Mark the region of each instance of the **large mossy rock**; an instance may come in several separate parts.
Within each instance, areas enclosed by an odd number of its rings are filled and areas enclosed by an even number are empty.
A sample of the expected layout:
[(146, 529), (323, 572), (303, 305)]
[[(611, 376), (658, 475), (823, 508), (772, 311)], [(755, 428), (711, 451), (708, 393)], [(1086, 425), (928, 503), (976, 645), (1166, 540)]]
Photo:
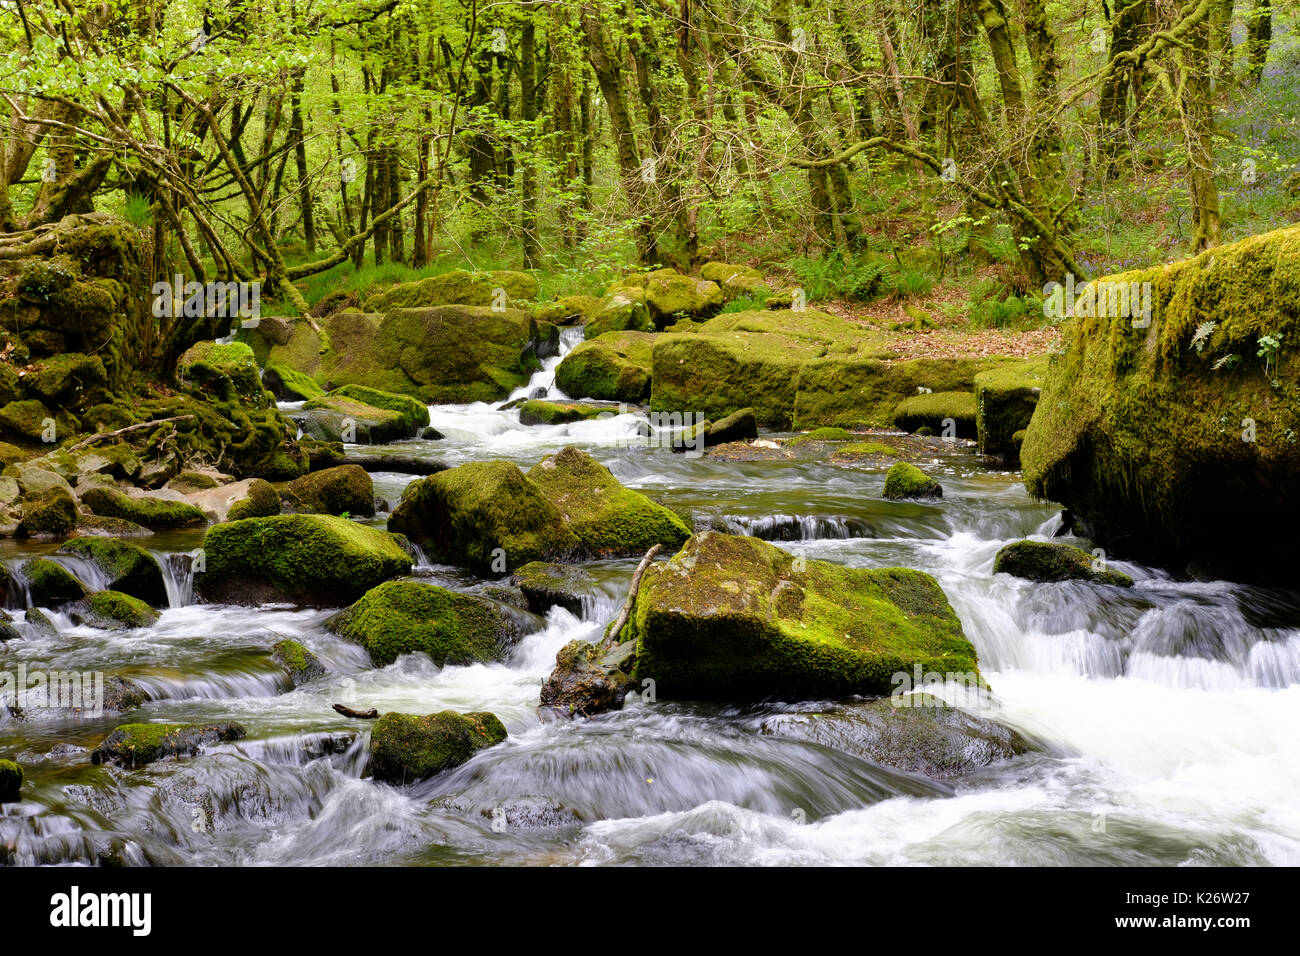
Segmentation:
[(182, 527), (207, 522), (203, 511), (190, 504), (162, 498), (129, 495), (116, 488), (99, 486), (86, 489), (81, 495), (81, 501), (99, 516), (127, 520), (146, 527)]
[(449, 305), (490, 306), (497, 302), (512, 308), (535, 299), (538, 293), (538, 281), (528, 273), (504, 270), (487, 272), (470, 272), (462, 270), (455, 270), (412, 282), (402, 283), (371, 296), (366, 303), (366, 312), (383, 313), (398, 308), (418, 308)]
[(487, 306), (446, 305), (423, 308), (395, 308), (382, 315), (343, 311), (318, 320), (319, 333), (305, 320), (264, 320), (254, 329), (241, 330), (240, 339), (248, 342), (261, 364), (288, 368), (307, 376), (323, 386), (358, 385), (414, 397), (427, 404), (460, 403), (498, 400), (525, 383), (536, 366), (537, 325), (529, 312), (510, 308), (498, 312)]
[(628, 275), (606, 289), (608, 296), (617, 296), (643, 303), (654, 326), (661, 329), (680, 320), (705, 320), (717, 314), (725, 303), (725, 297), (716, 282), (680, 274), (672, 269), (660, 269), (648, 273)]
[(128, 594), (112, 590), (91, 592), (86, 601), (84, 610), (74, 608), (71, 615), (75, 623), (82, 623), (113, 630), (127, 630), (148, 627), (158, 622), (160, 615), (149, 604)]
[(555, 301), (542, 304), (534, 308), (533, 316), (539, 322), (555, 325), (571, 325), (585, 320), (602, 300), (594, 296), (584, 295), (569, 295), (560, 297)]
[(401, 502), (389, 518), (388, 529), (405, 535), (425, 550), (431, 560), (470, 567), (483, 573), (498, 573), (538, 560), (567, 560), (581, 553), (581, 543), (539, 487), (512, 462), (492, 461), (465, 464), (410, 483), (403, 491)]
[(1121, 572), (1105, 568), (1103, 564), (1094, 561), (1089, 553), (1079, 548), (1062, 543), (1023, 540), (1006, 545), (997, 552), (993, 566), (994, 573), (1006, 573), (1037, 582), (1056, 582), (1080, 580), (1131, 588), (1133, 582), (1131, 577)]
[(23, 564), (22, 573), (26, 578), (32, 604), (45, 607), (58, 607), (86, 597), (88, 593), (86, 586), (73, 574), (56, 561), (46, 558), (33, 558)]
[(444, 711), (431, 715), (421, 716), (389, 712), (380, 717), (371, 732), (370, 751), (364, 775), (380, 781), (397, 784), (414, 783), (464, 763), (481, 750), (503, 742), (507, 737), (506, 728), (495, 715), (485, 712), (460, 713)]
[(775, 715), (762, 721), (761, 733), (806, 740), (883, 765), (939, 779), (961, 776), (1035, 749), (1035, 745), (1017, 731), (991, 720), (969, 714), (925, 693), (840, 706), (823, 712)]
[(929, 428), (934, 434), (965, 439), (973, 439), (977, 436), (976, 413), (976, 401), (974, 393), (965, 391), (925, 393), (909, 397), (898, 403), (893, 412), (893, 424), (902, 431), (915, 432), (924, 427)]
[(556, 369), (556, 385), (570, 397), (633, 403), (642, 402), (650, 396), (651, 384), (652, 348), (657, 336), (644, 332), (626, 331), (608, 333), (580, 344), (567, 354)]
[(341, 441), (369, 444), (382, 444), (416, 437), (421, 428), (429, 424), (428, 408), (412, 398), (358, 386), (344, 386), (326, 395), (306, 401), (301, 410), (288, 414), (309, 438), (324, 442)]
[(477, 597), (418, 582), (392, 581), (372, 589), (354, 604), (330, 619), (329, 627), (338, 634), (365, 647), (377, 667), (390, 664), (403, 654), (425, 653), (439, 666), (497, 660), (519, 634), (518, 628), (502, 606)]
[(531, 612), (543, 615), (554, 606), (562, 607), (576, 615), (581, 615), (585, 603), (590, 605), (596, 592), (595, 580), (589, 572), (580, 566), (540, 562), (532, 562), (517, 569), (512, 575), (511, 583), (520, 589)]
[(669, 563), (651, 565), (643, 577), (624, 639), (636, 639), (635, 679), (653, 679), (658, 697), (749, 701), (776, 697), (788, 699), (890, 694), (897, 686), (894, 676), (901, 672), (937, 672), (979, 676), (976, 654), (939, 585), (926, 573), (902, 568), (853, 569), (821, 561), (800, 559), (759, 539), (707, 532), (694, 536)]
[[(1032, 495), (1066, 505), (1084, 534), (1111, 553), (1202, 575), (1265, 581), (1293, 581), (1288, 565), (1275, 559), (1275, 546), (1300, 530), (1300, 349), (1300, 226), (1292, 226), (1213, 249), (1189, 260), (1105, 278), (1105, 308), (1080, 308), (1061, 326), (1064, 352), (1053, 357), (1021, 453), (1026, 486)], [(1150, 322), (1122, 315), (1115, 289), (1151, 282)]]
[(221, 401), (238, 401), (257, 408), (265, 408), (271, 403), (263, 387), (262, 378), (251, 348), (243, 342), (220, 343), (213, 341), (198, 342), (182, 355), (177, 367), (178, 374), (183, 381), (192, 382)]
[(1022, 362), (1008, 363), (978, 374), (974, 378), (979, 453), (1013, 462), (1018, 461), (1020, 447), (1014, 436), (1027, 429), (1037, 405), (1048, 366), (1048, 357), (1040, 356)]
[(203, 540), (204, 570), (195, 576), (195, 588), (207, 601), (254, 604), (275, 600), (289, 600), (325, 606), (338, 606), (356, 601), (369, 590), (390, 579), (410, 572), (412, 560), (391, 535), (335, 515), (281, 515), (272, 517), (243, 519), (209, 527)]
[(143, 547), (117, 538), (92, 536), (80, 536), (64, 543), (59, 549), (59, 553), (77, 557), (93, 563), (107, 580), (107, 589), (130, 595), (153, 606), (165, 606), (167, 602), (166, 586), (162, 570), (155, 556)]
[(359, 465), (343, 465), (307, 474), (289, 483), (287, 493), (295, 511), (302, 513), (374, 515), (374, 491), (371, 476)]
[(717, 261), (712, 261), (705, 264), (700, 271), (702, 278), (712, 281), (718, 285), (724, 298), (728, 302), (743, 296), (749, 297), (766, 296), (772, 292), (759, 269)]
[(70, 534), (77, 525), (78, 517), (75, 500), (70, 492), (62, 488), (54, 487), (22, 498), (17, 503), (22, 515), (15, 531), (19, 537), (56, 537)]
[(900, 461), (891, 466), (887, 473), (882, 496), (890, 500), (940, 498), (943, 494), (942, 486), (923, 471), (909, 463)]
[(24, 780), (24, 771), (18, 763), (7, 759), (0, 759), (0, 803), (18, 801)]
[(605, 333), (622, 331), (651, 332), (654, 328), (649, 312), (644, 302), (622, 293), (615, 293), (604, 298), (591, 310), (584, 328), (584, 338), (593, 339)]
[(589, 554), (600, 557), (641, 554), (656, 543), (674, 550), (690, 536), (690, 530), (675, 513), (620, 483), (606, 467), (572, 445), (536, 464), (526, 475), (559, 511), (565, 523)]
[(129, 767), (137, 767), (170, 757), (196, 756), (204, 746), (241, 739), (247, 734), (243, 726), (235, 722), (211, 724), (139, 723), (121, 725), (111, 732), (99, 747), (92, 752), (91, 759), (93, 764), (114, 763)]
[(566, 402), (554, 402), (543, 400), (528, 400), (519, 407), (520, 423), (524, 425), (559, 425), (595, 419), (603, 415), (610, 415), (615, 412), (608, 406)]

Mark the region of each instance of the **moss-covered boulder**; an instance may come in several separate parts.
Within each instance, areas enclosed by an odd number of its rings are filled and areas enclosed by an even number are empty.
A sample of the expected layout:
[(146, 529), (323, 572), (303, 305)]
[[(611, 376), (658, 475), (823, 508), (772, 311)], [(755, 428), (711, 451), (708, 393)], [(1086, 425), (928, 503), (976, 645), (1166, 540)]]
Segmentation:
[(29, 594), (33, 604), (45, 607), (57, 607), (86, 597), (89, 591), (78, 578), (56, 561), (46, 558), (32, 558), (23, 565), (22, 572), (28, 583)]
[(716, 315), (725, 303), (724, 295), (718, 285), (710, 280), (681, 275), (670, 269), (652, 271), (645, 276), (644, 295), (645, 304), (656, 327), (661, 329), (681, 319), (704, 320)]
[(0, 803), (7, 802), (15, 802), (19, 800), (22, 786), (24, 782), (24, 771), (18, 763), (7, 759), (0, 759)]
[(384, 666), (409, 653), (425, 653), (439, 666), (496, 660), (519, 635), (515, 622), (500, 605), (477, 597), (418, 582), (388, 582), (369, 591), (360, 600), (331, 619), (328, 626), (338, 634), (365, 647), (376, 665)]
[(154, 606), (165, 606), (167, 602), (165, 579), (160, 565), (152, 553), (140, 546), (117, 538), (93, 536), (80, 536), (63, 543), (58, 552), (78, 557), (94, 564), (107, 580), (107, 588), (112, 591), (125, 593)]
[(53, 487), (18, 500), (17, 505), (22, 514), (16, 532), (19, 537), (55, 537), (70, 534), (76, 526), (78, 518), (75, 501), (71, 493), (64, 488)]
[(465, 763), (478, 751), (503, 742), (507, 737), (507, 730), (496, 716), (488, 712), (457, 713), (450, 710), (426, 716), (390, 713), (380, 716), (371, 733), (370, 751), (364, 775), (380, 781), (397, 784), (414, 783)]
[(604, 298), (592, 309), (584, 327), (584, 338), (593, 339), (605, 333), (622, 331), (651, 332), (654, 328), (649, 312), (644, 302), (621, 293), (615, 293)]
[(368, 406), (396, 413), (401, 426), (412, 434), (418, 433), (419, 429), (430, 424), (428, 407), (423, 403), (408, 395), (393, 393), (361, 385), (350, 384), (338, 387), (329, 393), (329, 397), (340, 397), (360, 402)]
[(649, 333), (633, 332), (608, 333), (580, 344), (565, 356), (556, 369), (556, 385), (570, 397), (633, 403), (641, 402), (650, 396), (651, 382), (652, 348), (655, 336)]
[(248, 484), (246, 494), (236, 499), (229, 505), (224, 520), (237, 521), (246, 518), (275, 516), (281, 513), (281, 500), (279, 495), (270, 483), (261, 479), (253, 479)]
[[(305, 435), (320, 441), (339, 441), (380, 444), (416, 437), (421, 427), (429, 423), (427, 407), (406, 396), (398, 396), (356, 386), (345, 386), (326, 395), (306, 402), (301, 411), (289, 413), (289, 417), (301, 427)], [(363, 396), (383, 401), (386, 394), (391, 399), (404, 399), (411, 404), (399, 409), (371, 405)]]
[(537, 399), (524, 402), (519, 409), (520, 423), (524, 425), (557, 425), (594, 419), (603, 414), (611, 414), (611, 408), (604, 406), (565, 402), (554, 402)]
[(595, 296), (583, 295), (570, 295), (561, 297), (554, 301), (537, 306), (533, 311), (533, 316), (539, 323), (543, 322), (556, 325), (571, 325), (585, 320), (594, 310), (601, 300)]
[(995, 557), (993, 568), (994, 573), (1006, 573), (1037, 582), (1054, 582), (1080, 580), (1131, 588), (1133, 581), (1129, 575), (1105, 567), (1104, 562), (1095, 560), (1087, 551), (1063, 543), (1023, 540), (1006, 545), (1000, 549)]
[(128, 594), (112, 590), (104, 590), (91, 593), (87, 599), (85, 611), (73, 610), (73, 622), (89, 624), (96, 627), (116, 630), (136, 629), (150, 626), (159, 620), (159, 614), (145, 602)]
[(326, 673), (325, 667), (314, 653), (297, 641), (283, 638), (272, 646), (272, 659), (286, 671), (295, 686), (317, 679)]
[(782, 714), (764, 719), (760, 732), (813, 742), (875, 763), (937, 779), (958, 777), (1036, 749), (1035, 745), (1016, 730), (986, 718), (969, 714), (929, 694), (909, 694), (882, 700), (842, 705), (818, 712)]
[(222, 483), (211, 473), (192, 470), (186, 470), (179, 473), (167, 482), (165, 487), (185, 495), (218, 487)]
[(540, 488), (512, 463), (503, 461), (471, 462), (413, 482), (404, 489), (401, 501), (388, 520), (388, 530), (401, 533), (423, 548), (432, 560), (469, 567), (481, 572), (499, 574), (532, 561), (554, 559), (565, 560), (580, 553), (582, 544)]
[(374, 491), (371, 476), (359, 465), (343, 465), (308, 474), (295, 480), (288, 485), (287, 493), (294, 510), (301, 513), (374, 515)]
[(940, 498), (943, 493), (942, 486), (914, 465), (901, 461), (894, 464), (887, 473), (883, 492), (883, 496), (888, 499), (898, 500), (912, 498)]
[(976, 375), (974, 381), (979, 453), (1013, 462), (1018, 461), (1020, 448), (1014, 436), (1028, 427), (1037, 404), (1048, 365), (1048, 357), (1040, 356), (1021, 362), (1009, 363)]
[(177, 366), (177, 372), (182, 381), (192, 383), (205, 393), (214, 396), (218, 401), (237, 402), (255, 408), (266, 408), (269, 403), (252, 349), (243, 342), (220, 343), (213, 341), (204, 341), (194, 345), (181, 356)]
[(81, 501), (97, 515), (127, 520), (148, 527), (181, 527), (205, 523), (206, 519), (203, 511), (191, 504), (155, 497), (129, 495), (119, 489), (107, 487), (92, 487), (82, 492)]
[(310, 377), (283, 364), (271, 363), (262, 371), (262, 386), (279, 400), (289, 402), (310, 400), (325, 395), (325, 390)]
[(128, 767), (139, 767), (165, 758), (195, 756), (206, 746), (238, 740), (247, 735), (243, 726), (235, 722), (207, 724), (147, 723), (125, 724), (113, 730), (91, 754), (93, 764), (115, 763)]
[(52, 411), (40, 401), (34, 398), (11, 402), (0, 408), (0, 431), (16, 440), (32, 443), (54, 441), (61, 434), (66, 435), (75, 433), (75, 428), (59, 428), (59, 423)]
[(576, 615), (581, 615), (585, 603), (590, 603), (595, 593), (595, 581), (590, 572), (580, 566), (540, 562), (532, 562), (514, 571), (510, 582), (520, 589), (525, 598), (528, 609), (537, 614), (544, 614), (554, 606), (562, 607)]
[(470, 272), (462, 270), (455, 270), (412, 282), (402, 283), (371, 296), (365, 304), (368, 312), (383, 313), (398, 308), (414, 308), (451, 305), (486, 306), (490, 307), (496, 304), (513, 307), (536, 298), (538, 293), (538, 281), (528, 273), (504, 270), (487, 272)]
[(367, 591), (389, 579), (411, 572), (412, 560), (391, 535), (334, 515), (284, 515), (246, 519), (211, 526), (205, 533), (203, 548), (205, 569), (195, 575), (195, 588), (208, 601), (257, 604), (272, 600), (290, 600), (326, 606), (337, 606), (355, 601)]
[(759, 270), (745, 266), (716, 261), (707, 262), (699, 272), (704, 279), (712, 281), (718, 285), (725, 300), (729, 301), (744, 296), (748, 297), (767, 296), (771, 291), (763, 275)]
[(678, 515), (635, 491), (624, 487), (606, 467), (572, 445), (536, 464), (528, 473), (528, 477), (558, 510), (567, 526), (590, 554), (604, 557), (642, 553), (656, 543), (674, 550), (690, 536), (690, 531)]
[[(1292, 226), (1215, 248), (1192, 259), (1100, 279), (1105, 308), (1089, 307), (1086, 290), (1076, 290), (1075, 314), (1061, 325), (1063, 353), (1053, 357), (1021, 453), (1026, 486), (1035, 496), (1064, 504), (1074, 515), (1082, 533), (1109, 552), (1205, 576), (1291, 583), (1292, 570), (1274, 557), (1275, 545), (1300, 529), (1300, 497), (1293, 492), (1300, 477), (1300, 347), (1300, 226)], [(1150, 319), (1132, 315), (1132, 289), (1150, 292)], [(1128, 290), (1128, 315), (1117, 292)]]
[(968, 439), (977, 438), (975, 393), (962, 391), (958, 392), (937, 392), (920, 394), (904, 399), (895, 406), (893, 413), (893, 423), (898, 429), (913, 433), (925, 426), (938, 435)]
[(100, 357), (74, 353), (64, 353), (49, 356), (36, 363), (34, 368), (22, 378), (23, 388), (33, 397), (61, 406), (79, 409), (101, 402), (107, 393), (107, 372)]
[(892, 693), (897, 673), (933, 672), (979, 675), (976, 654), (939, 585), (928, 574), (903, 568), (857, 569), (796, 557), (759, 539), (707, 532), (694, 536), (669, 563), (651, 565), (643, 577), (623, 640), (636, 639), (635, 679), (654, 679), (657, 696), (681, 699), (700, 698), (745, 701), (770, 698), (799, 699)]

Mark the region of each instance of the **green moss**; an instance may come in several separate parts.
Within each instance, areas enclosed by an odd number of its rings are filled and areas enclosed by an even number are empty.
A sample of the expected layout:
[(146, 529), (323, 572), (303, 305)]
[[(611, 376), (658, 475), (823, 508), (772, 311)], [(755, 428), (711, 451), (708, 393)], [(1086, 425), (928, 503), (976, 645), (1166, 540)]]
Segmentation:
[(50, 356), (41, 360), (37, 368), (22, 379), (23, 387), (34, 397), (80, 407), (100, 401), (106, 393), (107, 375), (103, 362), (98, 356), (89, 356), (77, 353), (65, 353)]
[(206, 522), (206, 517), (201, 510), (190, 504), (152, 497), (133, 497), (115, 488), (103, 487), (91, 487), (81, 494), (81, 500), (97, 515), (123, 519), (149, 527), (180, 527)]
[(407, 395), (397, 394), (361, 385), (349, 384), (333, 390), (330, 395), (352, 399), (372, 407), (398, 413), (402, 424), (413, 431), (430, 424), (429, 412), (426, 405)]
[(655, 336), (649, 333), (630, 331), (608, 333), (580, 344), (565, 356), (556, 369), (556, 385), (570, 397), (636, 403), (649, 397), (651, 381), (651, 351)]
[(272, 362), (265, 367), (262, 380), (264, 385), (282, 400), (289, 401), (307, 401), (325, 394), (324, 389), (310, 377), (283, 364)]
[(868, 570), (847, 568), (827, 562), (801, 559), (758, 539), (709, 533), (694, 536), (667, 565), (654, 565), (646, 572), (636, 596), (631, 635), (638, 641), (635, 679), (653, 678), (660, 697), (746, 700), (779, 697), (789, 699), (889, 693), (897, 686), (892, 675), (914, 670), (979, 674), (976, 654), (940, 587), (928, 574), (901, 568)]
[(161, 606), (167, 603), (166, 589), (162, 570), (156, 558), (147, 550), (135, 544), (115, 538), (92, 536), (82, 536), (67, 541), (59, 548), (59, 553), (73, 555), (92, 562), (109, 580), (108, 589), (125, 593), (155, 606)]
[(480, 750), (500, 743), (508, 737), (505, 727), (495, 715), (485, 712), (460, 714), (450, 710), (422, 717), (397, 713), (387, 713), (380, 717), (371, 733), (370, 752), (365, 774), (377, 780), (393, 783), (413, 783), (464, 763)]
[(279, 495), (270, 483), (262, 479), (253, 479), (248, 488), (248, 494), (231, 505), (227, 514), (227, 521), (237, 521), (247, 518), (276, 516), (281, 512), (281, 501)]
[(57, 607), (83, 598), (88, 594), (86, 586), (59, 563), (47, 558), (33, 558), (23, 564), (23, 574), (27, 580), (32, 604), (47, 607)]
[(974, 381), (979, 449), (980, 454), (1016, 460), (1020, 447), (1013, 436), (1027, 428), (1036, 407), (1048, 366), (1048, 357), (1042, 356), (1021, 362), (1010, 363), (976, 375)]
[(887, 473), (883, 494), (886, 499), (931, 498), (942, 497), (942, 487), (935, 481), (914, 465), (901, 461), (894, 464)]
[(104, 590), (91, 593), (89, 597), (90, 622), (97, 626), (118, 629), (131, 629), (151, 626), (159, 620), (159, 614), (145, 602), (133, 596), (113, 590)]
[(528, 273), (510, 271), (472, 272), (454, 270), (413, 282), (400, 284), (370, 297), (366, 304), (367, 311), (383, 313), (398, 308), (415, 308), (450, 305), (492, 306), (497, 299), (496, 289), (504, 289), (507, 304), (513, 306), (523, 301), (535, 299), (538, 292), (538, 282)]
[(653, 326), (648, 309), (643, 302), (620, 293), (616, 293), (603, 298), (591, 311), (584, 328), (584, 338), (593, 339), (605, 333), (625, 331), (644, 332), (653, 331)]
[(225, 599), (255, 599), (264, 593), (245, 591), (248, 582), (260, 584), (283, 596), (335, 605), (357, 600), (366, 591), (393, 577), (410, 572), (411, 559), (389, 534), (339, 517), (324, 515), (285, 515), (251, 518), (210, 526), (204, 537), (205, 570), (196, 576), (196, 585), (203, 594)]
[(342, 636), (365, 647), (376, 666), (384, 666), (409, 653), (426, 653), (439, 666), (498, 660), (504, 649), (517, 634), (506, 612), (498, 605), (480, 598), (417, 582), (388, 582), (369, 591), (358, 601), (331, 620), (329, 627)]
[(528, 472), (528, 477), (557, 509), (584, 547), (594, 555), (607, 556), (642, 553), (655, 544), (675, 549), (690, 536), (690, 531), (676, 514), (633, 490), (622, 486), (607, 467), (570, 445), (557, 454), (544, 459)]
[(22, 515), (18, 528), (19, 537), (63, 536), (71, 533), (77, 523), (78, 517), (73, 497), (65, 488), (51, 487), (20, 500)]
[(560, 297), (555, 301), (538, 306), (532, 311), (535, 321), (561, 325), (569, 325), (584, 320), (593, 312), (600, 301), (597, 297), (586, 295), (570, 295)]
[(12, 760), (0, 759), (0, 802), (13, 802), (19, 799), (22, 786), (24, 782), (24, 772), (21, 766)]
[(182, 380), (194, 383), (205, 394), (226, 402), (237, 402), (258, 409), (265, 409), (268, 405), (254, 354), (250, 346), (242, 342), (221, 343), (205, 341), (196, 344), (180, 357), (177, 367), (178, 374)]
[(956, 392), (938, 392), (915, 395), (898, 403), (893, 412), (893, 422), (896, 427), (911, 432), (925, 425), (942, 435), (970, 438), (976, 438), (976, 400), (973, 392)]
[(501, 461), (468, 463), (408, 484), (388, 523), (388, 530), (404, 534), (425, 549), (432, 560), (466, 566), (485, 573), (498, 573), (537, 560), (561, 558), (580, 552), (581, 543), (543, 492), (512, 463)]
[(42, 442), (49, 434), (49, 422), (55, 422), (55, 436), (58, 432), (56, 416), (41, 402), (34, 399), (11, 402), (0, 409), (0, 426), (20, 439), (32, 442)]
[(529, 400), (520, 406), (520, 423), (526, 425), (534, 425), (538, 424), (555, 425), (594, 419), (603, 414), (611, 414), (611, 409), (607, 407), (588, 405), (577, 403), (563, 403), (540, 400)]
[[(351, 422), (356, 435), (349, 440), (367, 443), (386, 443), (414, 437), (420, 428), (407, 414), (374, 406), (346, 395), (341, 390), (306, 402), (301, 412), (293, 413), (292, 417), (303, 429), (304, 433), (321, 440), (335, 440), (346, 433), (346, 423)], [(427, 409), (420, 405), (427, 425)]]
[(853, 437), (852, 433), (845, 429), (836, 427), (822, 427), (793, 437), (786, 442), (786, 446), (795, 446), (807, 442), (823, 441), (828, 442), (848, 441)]
[(121, 725), (113, 730), (91, 755), (92, 763), (98, 764), (112, 762), (135, 768), (168, 757), (192, 756), (198, 754), (204, 745), (240, 740), (247, 734), (239, 723), (229, 722), (218, 724), (137, 723)]
[(899, 457), (899, 451), (892, 446), (881, 442), (873, 441), (866, 442), (853, 442), (836, 449), (832, 458), (846, 458), (858, 456), (880, 456)]
[(644, 300), (650, 316), (656, 327), (662, 328), (681, 318), (704, 320), (716, 315), (726, 301), (719, 286), (710, 280), (681, 275), (668, 268), (647, 273), (644, 288)]
[(185, 494), (189, 494), (194, 492), (218, 487), (219, 483), (211, 474), (188, 470), (181, 472), (168, 482), (167, 487)]
[[(1272, 557), (1273, 543), (1300, 529), (1300, 504), (1293, 492), (1300, 464), (1300, 314), (1292, 304), (1300, 300), (1300, 226), (1292, 226), (1213, 249), (1191, 259), (1107, 278), (1109, 284), (1151, 282), (1151, 322), (1145, 326), (1107, 307), (1104, 315), (1079, 315), (1061, 324), (1061, 351), (1052, 359), (1020, 455), (1030, 494), (1066, 504), (1091, 539), (1109, 550), (1184, 569), (1190, 565), (1235, 579), (1289, 580), (1290, 572)], [(1280, 336), (1282, 351), (1266, 376), (1258, 339), (1266, 335)], [(1204, 323), (1214, 323), (1196, 348), (1192, 341)], [(1232, 355), (1240, 356), (1235, 365), (1214, 366)]]
[(288, 487), (288, 494), (295, 510), (301, 512), (341, 515), (345, 513), (359, 515), (374, 515), (374, 494), (372, 478), (364, 469), (357, 465), (344, 465), (311, 473), (294, 480)]
[(272, 646), (272, 659), (285, 669), (296, 686), (324, 675), (326, 671), (318, 657), (299, 642), (285, 638)]
[(1024, 540), (1006, 545), (998, 551), (993, 564), (993, 573), (1005, 573), (1039, 582), (1058, 582), (1070, 580), (1082, 580), (1127, 587), (1132, 587), (1133, 579), (1125, 573), (1107, 569), (1102, 565), (1094, 567), (1092, 556), (1081, 549), (1061, 543)]

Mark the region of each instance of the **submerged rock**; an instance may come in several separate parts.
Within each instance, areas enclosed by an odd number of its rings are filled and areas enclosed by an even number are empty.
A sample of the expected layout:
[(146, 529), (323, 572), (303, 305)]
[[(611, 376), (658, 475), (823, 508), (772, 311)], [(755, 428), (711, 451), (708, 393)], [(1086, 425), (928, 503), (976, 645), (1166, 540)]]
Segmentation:
[(74, 623), (114, 630), (125, 630), (147, 627), (159, 621), (159, 614), (145, 602), (133, 596), (112, 590), (95, 591), (88, 596), (85, 610), (74, 607), (71, 614)]
[(403, 654), (420, 652), (427, 654), (437, 666), (495, 661), (520, 634), (515, 622), (501, 606), (481, 598), (418, 582), (400, 581), (385, 583), (370, 590), (355, 603), (329, 620), (328, 627), (341, 636), (365, 647), (377, 667), (390, 664)]
[(371, 732), (370, 753), (364, 775), (385, 782), (399, 784), (416, 782), (465, 763), (478, 751), (500, 743), (508, 737), (505, 727), (495, 715), (485, 712), (461, 714), (448, 710), (426, 716), (392, 713), (381, 715)]
[(511, 579), (512, 583), (519, 588), (526, 600), (527, 608), (534, 613), (545, 614), (551, 607), (560, 606), (576, 615), (581, 615), (584, 598), (590, 599), (595, 589), (595, 580), (587, 570), (579, 566), (539, 562), (531, 562), (515, 571)]
[(27, 579), (31, 601), (35, 605), (54, 608), (86, 597), (89, 591), (77, 577), (57, 562), (47, 558), (35, 558), (27, 561), (23, 566), (23, 574)]
[(887, 473), (883, 493), (884, 498), (894, 500), (912, 498), (940, 498), (943, 493), (942, 486), (916, 467), (909, 463), (900, 461), (894, 464)]
[(207, 745), (238, 740), (247, 735), (245, 729), (236, 722), (201, 724), (138, 723), (122, 725), (112, 731), (99, 747), (92, 751), (91, 760), (93, 764), (114, 763), (133, 768), (166, 758), (197, 755)]
[(777, 697), (798, 699), (891, 693), (894, 674), (914, 670), (979, 674), (976, 654), (938, 583), (926, 573), (903, 568), (857, 569), (800, 558), (755, 538), (705, 532), (691, 538), (673, 560), (647, 568), (622, 640), (637, 640), (635, 679), (654, 679), (658, 696), (679, 699), (701, 698), (743, 701)]
[(162, 570), (156, 558), (146, 549), (132, 543), (115, 538), (82, 536), (65, 542), (59, 549), (59, 553), (73, 555), (92, 562), (108, 580), (107, 589), (130, 595), (153, 606), (167, 605), (166, 585)]
[(412, 560), (390, 534), (332, 515), (282, 515), (262, 518), (252, 518), (211, 526), (204, 536), (205, 569), (195, 575), (195, 589), (208, 601), (253, 604), (285, 599), (334, 607), (357, 600), (365, 593), (388, 579), (411, 572)]
[(6, 759), (0, 759), (0, 803), (7, 802), (17, 802), (20, 798), (20, 793), (24, 780), (24, 773), (22, 767), (14, 761)]
[(1061, 543), (1024, 540), (1006, 545), (998, 551), (993, 564), (993, 573), (1006, 573), (1037, 582), (1058, 582), (1072, 580), (1082, 580), (1131, 588), (1133, 581), (1129, 575), (1100, 566), (1095, 566), (1092, 556), (1087, 551)]
[(272, 647), (272, 659), (288, 673), (295, 687), (322, 676), (326, 673), (325, 667), (314, 653), (298, 642), (290, 639), (277, 641)]
[(763, 720), (761, 732), (810, 741), (884, 765), (938, 779), (959, 776), (1035, 749), (1034, 745), (1019, 733), (992, 720), (968, 714), (929, 695), (913, 694), (894, 699), (885, 699), (838, 706), (826, 712), (776, 715)]

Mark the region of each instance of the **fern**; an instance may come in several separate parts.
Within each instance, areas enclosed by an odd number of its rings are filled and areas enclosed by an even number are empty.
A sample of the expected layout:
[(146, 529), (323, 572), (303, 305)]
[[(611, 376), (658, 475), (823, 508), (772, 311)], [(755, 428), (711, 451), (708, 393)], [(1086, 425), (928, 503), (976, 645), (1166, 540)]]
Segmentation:
[(1209, 337), (1217, 326), (1216, 321), (1208, 321), (1200, 324), (1196, 329), (1191, 341), (1192, 345), (1199, 356), (1203, 351), (1208, 342)]

